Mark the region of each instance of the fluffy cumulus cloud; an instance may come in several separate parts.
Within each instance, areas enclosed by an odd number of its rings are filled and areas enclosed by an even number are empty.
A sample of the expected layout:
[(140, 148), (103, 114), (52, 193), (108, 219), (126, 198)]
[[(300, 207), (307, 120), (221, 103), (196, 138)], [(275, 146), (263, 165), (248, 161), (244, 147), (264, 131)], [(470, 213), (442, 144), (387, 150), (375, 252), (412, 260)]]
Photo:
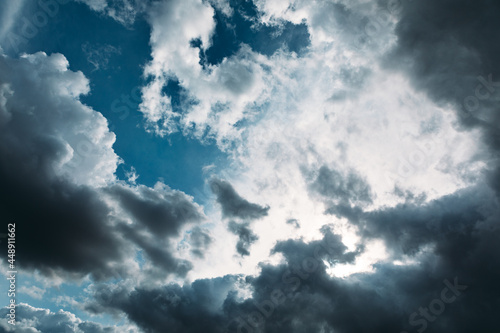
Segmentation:
[[(121, 332), (134, 333), (139, 332), (133, 327), (122, 326), (118, 327), (108, 326), (93, 322), (82, 320), (73, 314), (69, 312), (61, 310), (57, 312), (52, 312), (47, 309), (33, 307), (27, 304), (22, 303), (17, 306), (16, 310), (18, 317), (18, 324), (14, 326), (7, 324), (3, 318), (0, 322), (0, 332), (37, 333), (41, 332), (84, 333), (114, 333)], [(7, 317), (8, 309), (1, 309), (2, 317)]]
[(161, 183), (152, 188), (125, 184), (116, 179), (115, 172), (120, 160), (112, 148), (116, 136), (108, 128), (106, 118), (79, 101), (80, 96), (89, 92), (88, 81), (82, 73), (70, 71), (65, 57), (60, 54), (47, 55), (41, 52), (15, 59), (2, 55), (0, 60), (1, 112), (0, 176), (2, 184), (0, 213), (3, 221), (15, 221), (18, 233), (24, 235), (19, 240), (18, 256), (26, 270), (34, 270), (53, 278), (82, 278), (89, 274), (97, 279), (130, 275), (141, 263), (134, 261), (136, 251), (144, 251), (146, 264), (153, 263), (152, 270), (168, 275), (185, 274), (191, 267), (188, 261), (176, 258), (173, 252), (174, 240), (185, 226), (203, 220), (201, 208), (192, 202), (192, 198)]
[[(156, 3), (148, 12), (149, 21), (152, 27), (151, 42), (153, 59), (147, 64), (144, 75), (151, 81), (143, 90), (143, 100), (141, 107), (150, 129), (163, 136), (177, 131), (189, 132), (200, 138), (215, 138), (222, 146), (227, 139), (238, 135), (238, 123), (247, 119), (251, 119), (256, 115), (257, 101), (270, 93), (266, 87), (270, 76), (267, 59), (254, 50), (259, 49), (265, 50), (267, 46), (250, 45), (251, 41), (263, 36), (257, 34), (252, 38), (248, 37), (256, 30), (253, 25), (260, 25), (245, 15), (255, 14), (255, 9), (252, 3), (243, 4), (237, 11), (228, 11), (229, 2), (216, 1), (213, 8), (209, 2), (195, 0), (191, 1), (172, 1)], [(178, 81), (188, 96), (182, 106), (182, 112), (176, 111), (172, 106), (171, 97), (165, 89), (170, 81)], [(215, 42), (225, 44), (222, 48), (230, 46), (231, 51), (222, 49), (222, 55), (212, 47)], [(216, 32), (227, 30), (228, 40), (218, 40)], [(235, 16), (238, 12), (238, 23), (228, 20), (228, 12)], [(277, 28), (267, 33), (278, 35), (283, 34)], [(243, 41), (233, 39), (238, 32), (242, 35)], [(234, 24), (245, 25), (233, 31)], [(292, 32), (288, 38), (295, 37)]]

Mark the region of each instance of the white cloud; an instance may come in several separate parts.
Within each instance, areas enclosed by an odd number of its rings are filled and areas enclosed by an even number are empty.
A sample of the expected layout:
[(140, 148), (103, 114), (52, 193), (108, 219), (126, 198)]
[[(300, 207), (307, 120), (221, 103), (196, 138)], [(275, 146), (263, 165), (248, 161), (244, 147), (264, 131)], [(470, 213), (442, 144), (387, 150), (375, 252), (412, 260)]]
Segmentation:
[(99, 11), (103, 11), (108, 5), (107, 0), (78, 0), (76, 1), (82, 2), (88, 5), (92, 10)]
[[(214, 24), (211, 10), (206, 4), (191, 1), (157, 4), (150, 19), (153, 31), (151, 39), (153, 59), (144, 73), (153, 77), (153, 81), (143, 90), (145, 99), (140, 109), (159, 135), (173, 133), (178, 127), (201, 138), (207, 128), (221, 147), (233, 156), (233, 164), (219, 173), (231, 182), (242, 196), (252, 202), (270, 205), (269, 216), (255, 224), (254, 231), (259, 237), (247, 259), (235, 258), (224, 249), (235, 244), (235, 237), (229, 234), (216, 208), (208, 210), (215, 239), (229, 239), (230, 244), (216, 242), (203, 261), (197, 260), (192, 277), (215, 276), (225, 273), (255, 273), (259, 262), (269, 260), (269, 251), (278, 239), (303, 237), (308, 240), (320, 238), (319, 227), (330, 223), (345, 236), (345, 242), (354, 247), (358, 239), (353, 228), (343, 221), (323, 213), (329, 200), (310, 194), (309, 183), (324, 164), (347, 175), (351, 169), (361, 174), (373, 191), (373, 203), (367, 209), (394, 205), (405, 200), (394, 192), (395, 187), (418, 194), (424, 193), (428, 200), (446, 195), (470, 184), (470, 179), (480, 174), (483, 164), (472, 162), (481, 151), (478, 132), (459, 132), (454, 126), (456, 120), (452, 110), (436, 105), (428, 98), (415, 90), (402, 75), (381, 66), (381, 56), (394, 45), (394, 18), (387, 9), (377, 7), (373, 2), (257, 1), (261, 23), (280, 25), (286, 20), (296, 23), (307, 22), (312, 44), (302, 57), (280, 51), (269, 57), (258, 54), (243, 44), (239, 52), (206, 69), (200, 65), (199, 50), (189, 46), (192, 39), (201, 38), (203, 50), (209, 46)], [(169, 77), (176, 76), (195, 103), (179, 114), (173, 113), (169, 99), (162, 91)], [(378, 243), (366, 249), (379, 254), (360, 258), (359, 267), (348, 271), (366, 270), (376, 261), (384, 257), (385, 250)], [(285, 223), (290, 218), (299, 219), (303, 228), (297, 229)], [(244, 119), (250, 120), (244, 125), (238, 122)], [(364, 40), (362, 45), (354, 40)]]
[[(18, 60), (5, 57), (4, 61), (8, 67), (3, 67), (3, 76), (8, 79), (2, 86), (0, 102), (3, 110), (1, 120), (7, 131), (15, 131), (17, 136), (22, 130), (25, 140), (12, 143), (16, 148), (10, 147), (20, 152), (31, 149), (33, 143), (42, 139), (51, 141), (62, 148), (57, 158), (53, 159), (50, 166), (57, 176), (66, 177), (75, 183), (95, 186), (104, 185), (115, 179), (114, 173), (120, 160), (112, 148), (116, 136), (108, 130), (107, 121), (104, 117), (79, 101), (79, 96), (89, 92), (89, 82), (81, 72), (70, 71), (68, 62), (62, 54), (47, 55), (42, 52), (30, 55), (24, 55)], [(7, 109), (27, 115), (23, 123), (13, 122), (8, 115)]]
[[(194, 134), (202, 138), (208, 128), (216, 128), (210, 134), (218, 139), (228, 136), (234, 136), (237, 132), (234, 125), (252, 111), (249, 107), (263, 92), (265, 75), (260, 63), (263, 58), (244, 44), (235, 55), (223, 60), (221, 64), (215, 66), (207, 65), (206, 69), (200, 64), (199, 49), (191, 46), (191, 41), (198, 39), (201, 41), (201, 50), (210, 48), (212, 35), (215, 27), (214, 10), (208, 4), (198, 0), (190, 1), (172, 1), (155, 4), (150, 10), (150, 22), (152, 26), (151, 44), (153, 60), (146, 66), (145, 75), (153, 79), (143, 90), (143, 102), (140, 107), (151, 127), (158, 134), (163, 135), (172, 133), (178, 130), (178, 125), (183, 131), (195, 127)], [(164, 94), (163, 90), (169, 79), (178, 79), (182, 87), (187, 90), (192, 102), (190, 106), (185, 105), (186, 109), (182, 115), (175, 113), (172, 109), (169, 97)]]
[(18, 291), (20, 292), (18, 293), (22, 293), (26, 294), (35, 299), (42, 299), (43, 295), (45, 294), (46, 290), (38, 287), (36, 286), (21, 286)]
[(126, 26), (132, 25), (135, 21), (137, 16), (143, 12), (148, 2), (143, 0), (75, 0), (75, 1), (84, 3), (89, 6), (93, 10), (105, 14), (109, 16), (118, 22)]
[(0, 326), (5, 332), (30, 333), (58, 332), (71, 333), (101, 333), (108, 332), (110, 333), (117, 332), (138, 333), (140, 331), (133, 325), (123, 325), (107, 326), (95, 322), (82, 320), (72, 313), (67, 311), (61, 310), (54, 312), (47, 309), (37, 308), (24, 303), (19, 303), (16, 308), (16, 325), (7, 324), (6, 314), (9, 312), (7, 308), (0, 309), (0, 312), (3, 314), (0, 320)]

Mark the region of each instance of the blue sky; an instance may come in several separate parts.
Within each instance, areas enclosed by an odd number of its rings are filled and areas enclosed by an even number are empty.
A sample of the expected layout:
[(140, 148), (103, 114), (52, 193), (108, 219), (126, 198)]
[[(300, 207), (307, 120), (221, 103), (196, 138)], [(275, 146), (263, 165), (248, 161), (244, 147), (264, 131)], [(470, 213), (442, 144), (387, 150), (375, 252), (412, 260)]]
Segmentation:
[[(495, 313), (498, 307), (500, 192), (499, 130), (500, 70), (496, 64), (500, 26), (491, 14), (500, 8), (492, 1), (450, 1), (282, 0), (7, 0), (0, 5), (0, 220), (16, 224), (16, 326), (8, 321), (10, 299), (1, 291), (0, 332), (84, 333), (125, 332), (227, 332), (498, 332)], [(0, 253), (1, 272), (7, 274), (7, 250)], [(2, 279), (0, 289), (9, 290), (8, 281)]]
[[(172, 187), (193, 195), (195, 190), (202, 191), (203, 185), (202, 167), (206, 165), (224, 163), (224, 154), (210, 142), (202, 143), (179, 134), (172, 135), (167, 141), (145, 132), (142, 127), (142, 118), (138, 110), (140, 99), (140, 87), (146, 82), (142, 75), (142, 70), (146, 62), (150, 59), (149, 36), (149, 27), (144, 20), (138, 20), (131, 26), (125, 26), (110, 18), (94, 12), (84, 4), (70, 2), (59, 7), (60, 12), (47, 23), (29, 43), (20, 43), (19, 53), (33, 53), (39, 51), (64, 54), (70, 63), (70, 69), (74, 71), (82, 71), (91, 83), (91, 92), (81, 98), (82, 102), (101, 112), (108, 119), (110, 126), (118, 136), (113, 148), (125, 162), (117, 170), (118, 177), (125, 180), (125, 173), (133, 166), (140, 177), (141, 183), (151, 186), (161, 178)], [(29, 17), (40, 11), (40, 6), (31, 5), (23, 14)], [(176, 89), (167, 89), (174, 99), (179, 97)], [(97, 62), (99, 69), (89, 59)], [(191, 177), (181, 177), (187, 172)], [(6, 47), (7, 54), (10, 48)], [(22, 29), (22, 24), (17, 28)]]

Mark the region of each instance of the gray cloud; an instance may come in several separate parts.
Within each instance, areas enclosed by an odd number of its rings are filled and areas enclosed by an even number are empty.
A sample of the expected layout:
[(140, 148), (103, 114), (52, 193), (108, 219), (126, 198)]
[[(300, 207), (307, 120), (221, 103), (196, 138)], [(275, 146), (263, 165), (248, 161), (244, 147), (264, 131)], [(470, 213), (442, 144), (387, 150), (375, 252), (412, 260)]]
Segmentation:
[(249, 248), (254, 242), (258, 240), (258, 236), (253, 233), (249, 226), (249, 223), (238, 223), (234, 221), (230, 221), (228, 224), (228, 230), (234, 234), (238, 236), (238, 241), (236, 247), (238, 253), (242, 256), (248, 256), (250, 253)]
[(266, 216), (269, 209), (269, 207), (265, 207), (249, 202), (240, 196), (234, 189), (231, 184), (223, 180), (214, 178), (210, 180), (210, 187), (212, 191), (217, 197), (217, 201), (221, 206), (224, 217), (230, 218), (253, 219), (258, 219)]
[(93, 10), (105, 14), (127, 27), (131, 27), (135, 21), (137, 17), (144, 13), (145, 9), (150, 2), (149, 0), (75, 0), (75, 1), (84, 3), (89, 6)]
[(237, 280), (237, 276), (226, 276), (218, 278), (199, 280), (181, 287), (174, 284), (151, 290), (136, 288), (130, 291), (125, 288), (109, 287), (105, 285), (94, 287), (94, 299), (86, 305), (88, 311), (99, 313), (106, 311), (111, 313), (124, 312), (133, 321), (146, 332), (163, 332), (167, 326), (172, 332), (222, 332), (225, 322), (226, 316), (224, 309), (227, 296), (231, 298), (231, 290)]
[(121, 185), (113, 185), (105, 190), (121, 204), (124, 210), (128, 213), (143, 226), (147, 228), (150, 232), (163, 237), (169, 235), (178, 235), (181, 227), (188, 222), (199, 222), (203, 217), (201, 209), (194, 204), (184, 193), (172, 190), (166, 186), (154, 189), (141, 185), (132, 188)]
[(0, 217), (4, 224), (15, 223), (18, 235), (16, 254), (26, 270), (38, 270), (46, 276), (61, 276), (69, 278), (81, 278), (89, 274), (98, 280), (127, 275), (132, 268), (128, 259), (133, 258), (137, 249), (143, 249), (150, 260), (166, 274), (184, 275), (191, 267), (190, 263), (174, 257), (170, 239), (177, 236), (184, 225), (199, 222), (203, 216), (201, 208), (192, 202), (192, 198), (159, 183), (154, 189), (143, 186), (128, 186), (116, 181), (114, 173), (120, 160), (113, 150), (114, 134), (109, 131), (104, 117), (81, 103), (77, 97), (88, 92), (88, 82), (82, 73), (69, 71), (67, 61), (60, 53), (48, 56), (43, 53), (13, 59), (0, 55), (0, 194)]
[(497, 60), (500, 49), (498, 42), (500, 35), (500, 24), (495, 15), (500, 9), (500, 5), (497, 1), (483, 0), (471, 2), (464, 0), (456, 1), (446, 0), (430, 1), (404, 1), (396, 31), (398, 42), (395, 49), (386, 59), (389, 68), (400, 68), (408, 74), (414, 86), (424, 91), (437, 102), (443, 105), (451, 104), (455, 107), (461, 125), (466, 128), (478, 128), (482, 130), (485, 147), (493, 150), (496, 157), (490, 177), (490, 183), (500, 190), (498, 159), (498, 152), (500, 148), (499, 114), (500, 97), (500, 69), (497, 65)]
[(237, 252), (242, 256), (250, 255), (249, 248), (258, 238), (250, 228), (250, 222), (268, 215), (269, 206), (263, 207), (254, 203), (250, 203), (239, 195), (234, 189), (231, 184), (223, 180), (212, 178), (210, 181), (210, 188), (217, 198), (217, 202), (221, 205), (223, 216), (227, 218), (239, 218), (245, 222), (239, 223), (231, 220), (228, 224), (228, 230), (239, 237), (236, 247)]
[(298, 220), (293, 218), (289, 219), (288, 220), (287, 218), (286, 223), (292, 225), (296, 228), (300, 228), (300, 224)]
[(199, 258), (204, 258), (204, 252), (210, 245), (214, 240), (211, 235), (209, 231), (198, 226), (194, 227), (189, 234), (189, 243), (191, 247), (191, 253)]
[[(122, 239), (115, 235), (108, 220), (109, 208), (102, 201), (99, 193), (87, 185), (77, 186), (69, 178), (74, 169), (90, 178), (91, 171), (97, 161), (94, 154), (89, 154), (87, 162), (68, 167), (62, 163), (72, 155), (78, 158), (77, 137), (86, 139), (78, 133), (86, 131), (90, 134), (107, 130), (105, 121), (100, 114), (88, 109), (70, 94), (83, 92), (86, 82), (81, 74), (65, 70), (65, 59), (60, 55), (47, 56), (41, 53), (17, 60), (0, 56), (0, 84), (3, 88), (1, 106), (4, 112), (0, 116), (0, 183), (0, 214), (3, 224), (14, 223), (19, 236), (17, 254), (25, 269), (38, 269), (48, 275), (57, 274), (63, 270), (79, 277), (91, 273), (98, 279), (126, 272), (125, 265), (120, 264), (130, 253)], [(117, 158), (113, 151), (101, 149), (102, 169), (104, 177), (107, 163), (116, 164)], [(96, 147), (89, 141), (88, 147), (92, 150)], [(109, 266), (112, 262), (117, 263), (114, 269)]]
[(310, 185), (310, 189), (329, 199), (335, 200), (342, 203), (357, 204), (364, 204), (372, 202), (372, 195), (370, 186), (358, 174), (351, 170), (346, 176), (334, 169), (331, 169), (326, 166), (322, 166), (319, 170), (314, 180)]
[[(271, 253), (283, 255), (283, 262), (277, 265), (261, 264), (259, 273), (252, 276), (229, 276), (150, 288), (100, 283), (91, 287), (93, 298), (85, 306), (92, 313), (124, 314), (146, 332), (164, 332), (166, 327), (175, 332), (265, 332), (414, 332), (419, 328), (428, 332), (498, 332), (497, 316), (500, 272), (500, 204), (492, 189), (500, 189), (499, 172), (490, 172), (488, 181), (429, 202), (425, 198), (395, 190), (407, 202), (393, 207), (365, 211), (363, 207), (373, 200), (370, 188), (360, 176), (353, 172), (345, 174), (324, 165), (310, 182), (310, 190), (331, 201), (326, 213), (345, 218), (358, 228), (362, 241), (381, 239), (387, 246), (390, 258), (376, 264), (373, 272), (357, 274), (344, 279), (328, 275), (328, 267), (343, 263), (353, 263), (364, 250), (362, 242), (354, 251), (349, 251), (339, 236), (323, 227), (323, 239), (317, 241), (289, 240), (277, 243)], [(62, 70), (61, 57), (38, 56), (21, 60), (0, 58), (0, 217), (6, 221), (15, 221), (20, 235), (18, 256), (26, 269), (38, 269), (48, 275), (64, 272), (81, 277), (90, 273), (98, 280), (125, 273), (128, 267), (120, 264), (133, 254), (126, 244), (135, 244), (163, 272), (185, 276), (191, 264), (174, 257), (170, 238), (178, 235), (185, 225), (202, 220), (202, 213), (189, 197), (165, 187), (155, 188), (102, 183), (102, 190), (84, 181), (106, 160), (111, 167), (119, 162), (111, 149), (94, 153), (85, 167), (77, 166), (81, 172), (72, 172), (63, 166), (77, 152), (77, 144), (87, 131), (100, 134), (109, 132), (97, 114), (78, 103), (78, 85), (85, 85), (78, 73)], [(493, 91), (488, 99), (478, 98), (490, 90), (477, 76), (500, 78), (495, 62), (498, 47), (497, 4), (492, 1), (405, 1), (397, 28), (398, 39), (396, 49), (387, 59), (409, 73), (413, 84), (443, 105), (451, 102), (462, 109), (467, 95), (477, 99), (481, 107), (468, 116), (461, 114), (461, 125), (467, 128), (481, 128), (487, 148), (496, 154), (500, 146), (497, 124), (498, 97)], [(266, 216), (269, 208), (245, 201), (228, 182), (214, 179), (210, 183), (225, 218), (240, 220), (228, 222), (228, 229), (239, 237), (237, 249), (241, 255), (248, 254), (248, 247), (257, 239), (250, 227), (251, 221)], [(18, 308), (20, 318), (36, 318), (35, 327), (42, 332), (56, 332), (64, 328), (93, 332), (112, 330), (94, 323), (77, 321), (64, 312), (55, 314), (22, 306)], [(456, 302), (444, 304), (445, 310), (425, 321), (421, 310), (442, 295), (443, 281), (454, 281), (455, 277), (468, 290), (456, 294)], [(194, 228), (190, 237), (197, 253), (211, 242), (207, 232)], [(243, 278), (250, 293), (246, 299), (237, 294)], [(418, 264), (394, 265), (395, 260), (416, 260)], [(64, 88), (69, 90), (57, 100), (50, 99)], [(355, 84), (362, 81), (355, 77), (347, 77)], [(80, 128), (77, 123), (99, 125)], [(76, 129), (80, 136), (69, 136)], [(337, 20), (343, 21), (340, 9)]]
[[(485, 207), (481, 197), (475, 198), (474, 190), (437, 201), (427, 206), (398, 207), (399, 214), (394, 213), (394, 208), (366, 214), (380, 218), (373, 228), (393, 248), (409, 243), (434, 243), (437, 239), (436, 247), (421, 257), (419, 265), (395, 265), (389, 262), (378, 263), (373, 273), (358, 274), (345, 279), (328, 276), (324, 261), (333, 264), (351, 262), (363, 251), (362, 245), (355, 252), (348, 252), (340, 237), (323, 228), (324, 239), (307, 243), (300, 240), (290, 240), (278, 243), (272, 252), (283, 254), (286, 262), (279, 266), (261, 265), (260, 275), (246, 277), (246, 281), (253, 291), (251, 297), (241, 301), (231, 290), (236, 290), (235, 276), (206, 280), (198, 280), (188, 287), (171, 286), (150, 291), (140, 289), (112, 291), (104, 287), (96, 291), (96, 298), (90, 306), (101, 311), (123, 311), (147, 332), (161, 332), (165, 324), (185, 332), (198, 332), (200, 323), (205, 323), (204, 332), (242, 332), (347, 332), (389, 332), (414, 331), (425, 328), (426, 332), (455, 332), (462, 333), (477, 331), (492, 333), (497, 331), (495, 316), (497, 297), (500, 291), (498, 284), (500, 262), (498, 217), (498, 201), (494, 207)], [(457, 295), (452, 303), (448, 303), (438, 316), (428, 312), (432, 320), (426, 320), (420, 309), (428, 308), (434, 299), (439, 298), (446, 287), (447, 297)], [(465, 291), (448, 289), (450, 284), (467, 286)], [(479, 219), (477, 210), (481, 207), (489, 213)], [(211, 302), (216, 305), (208, 312), (205, 305)], [(418, 223), (406, 221), (416, 214)], [(434, 220), (424, 223), (420, 221), (435, 216)], [(390, 223), (381, 229), (383, 221)], [(405, 251), (411, 257), (415, 251)], [(405, 231), (409, 224), (414, 230)], [(393, 229), (404, 230), (394, 234)]]

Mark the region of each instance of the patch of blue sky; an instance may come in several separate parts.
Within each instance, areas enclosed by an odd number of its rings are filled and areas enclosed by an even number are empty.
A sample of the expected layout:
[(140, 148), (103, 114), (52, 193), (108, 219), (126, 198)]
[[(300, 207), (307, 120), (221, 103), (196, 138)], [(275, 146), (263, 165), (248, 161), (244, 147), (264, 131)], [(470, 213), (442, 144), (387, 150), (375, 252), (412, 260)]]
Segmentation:
[[(117, 168), (117, 176), (121, 179), (127, 179), (126, 174), (134, 167), (139, 177), (136, 182), (150, 186), (160, 180), (171, 187), (193, 195), (203, 189), (204, 180), (203, 167), (210, 165), (220, 168), (228, 164), (227, 156), (218, 149), (214, 143), (206, 140), (202, 142), (178, 132), (163, 138), (144, 131), (144, 119), (138, 109), (140, 102), (140, 88), (146, 83), (142, 75), (144, 66), (150, 59), (151, 50), (149, 45), (150, 27), (143, 18), (138, 18), (132, 26), (126, 27), (111, 18), (91, 10), (85, 4), (70, 2), (60, 5), (55, 15), (47, 15), (47, 22), (40, 21), (33, 37), (15, 44), (18, 53), (31, 53), (43, 51), (49, 54), (57, 52), (64, 54), (70, 63), (70, 70), (81, 70), (90, 81), (91, 93), (81, 98), (82, 102), (102, 113), (108, 120), (117, 137), (114, 149), (125, 162)], [(224, 58), (236, 53), (243, 42), (247, 44), (255, 51), (269, 56), (282, 47), (299, 54), (309, 46), (309, 36), (305, 24), (295, 25), (289, 22), (279, 26), (256, 25), (254, 18), (258, 15), (255, 5), (249, 1), (230, 1), (234, 8), (232, 17), (226, 17), (220, 11), (215, 11), (216, 27), (212, 45), (202, 56), (202, 63), (217, 64)], [(193, 102), (174, 78), (163, 91), (170, 97), (173, 110), (180, 113)], [(36, 2), (27, 2), (11, 30), (22, 37), (27, 22), (34, 24), (38, 13), (44, 12)], [(13, 47), (3, 46), (6, 53), (12, 56), (16, 54)], [(193, 46), (198, 46), (193, 40)]]
[[(150, 59), (151, 51), (149, 45), (150, 27), (144, 19), (139, 19), (130, 27), (125, 27), (111, 18), (91, 10), (85, 5), (71, 2), (60, 6), (57, 15), (51, 17), (45, 26), (38, 28), (37, 34), (27, 43), (19, 43), (19, 52), (31, 53), (43, 51), (49, 54), (57, 52), (65, 55), (69, 62), (71, 70), (83, 72), (90, 81), (91, 91), (89, 95), (81, 97), (81, 101), (103, 114), (109, 121), (111, 130), (116, 133), (115, 151), (125, 162), (117, 168), (117, 176), (121, 179), (127, 179), (126, 174), (133, 166), (139, 176), (137, 182), (151, 187), (159, 180), (174, 188), (192, 195), (204, 184), (202, 169), (205, 165), (215, 165), (224, 164), (225, 156), (215, 145), (203, 143), (178, 133), (173, 134), (166, 138), (161, 138), (145, 131), (143, 118), (138, 109), (140, 102), (140, 89), (145, 83), (143, 76), (143, 67)], [(172, 107), (179, 108), (182, 91), (174, 80), (166, 89), (172, 100)], [(29, 6), (24, 10), (23, 17), (32, 17), (41, 9), (36, 6)], [(18, 32), (22, 29), (22, 24), (13, 29)]]
[[(291, 52), (296, 52), (300, 57), (310, 44), (310, 37), (305, 23), (296, 25), (290, 22), (284, 22), (280, 25), (272, 25), (256, 24), (258, 15), (257, 9), (253, 1), (231, 0), (230, 4), (233, 8), (233, 14), (230, 18), (226, 16), (221, 12), (216, 9), (215, 14), (216, 25), (211, 47), (205, 53), (200, 55), (203, 64), (218, 64), (226, 57), (233, 55), (239, 50), (241, 43), (245, 43), (251, 47), (253, 51), (269, 56), (273, 54), (279, 49), (284, 48)], [(192, 45), (196, 47), (196, 42)]]

